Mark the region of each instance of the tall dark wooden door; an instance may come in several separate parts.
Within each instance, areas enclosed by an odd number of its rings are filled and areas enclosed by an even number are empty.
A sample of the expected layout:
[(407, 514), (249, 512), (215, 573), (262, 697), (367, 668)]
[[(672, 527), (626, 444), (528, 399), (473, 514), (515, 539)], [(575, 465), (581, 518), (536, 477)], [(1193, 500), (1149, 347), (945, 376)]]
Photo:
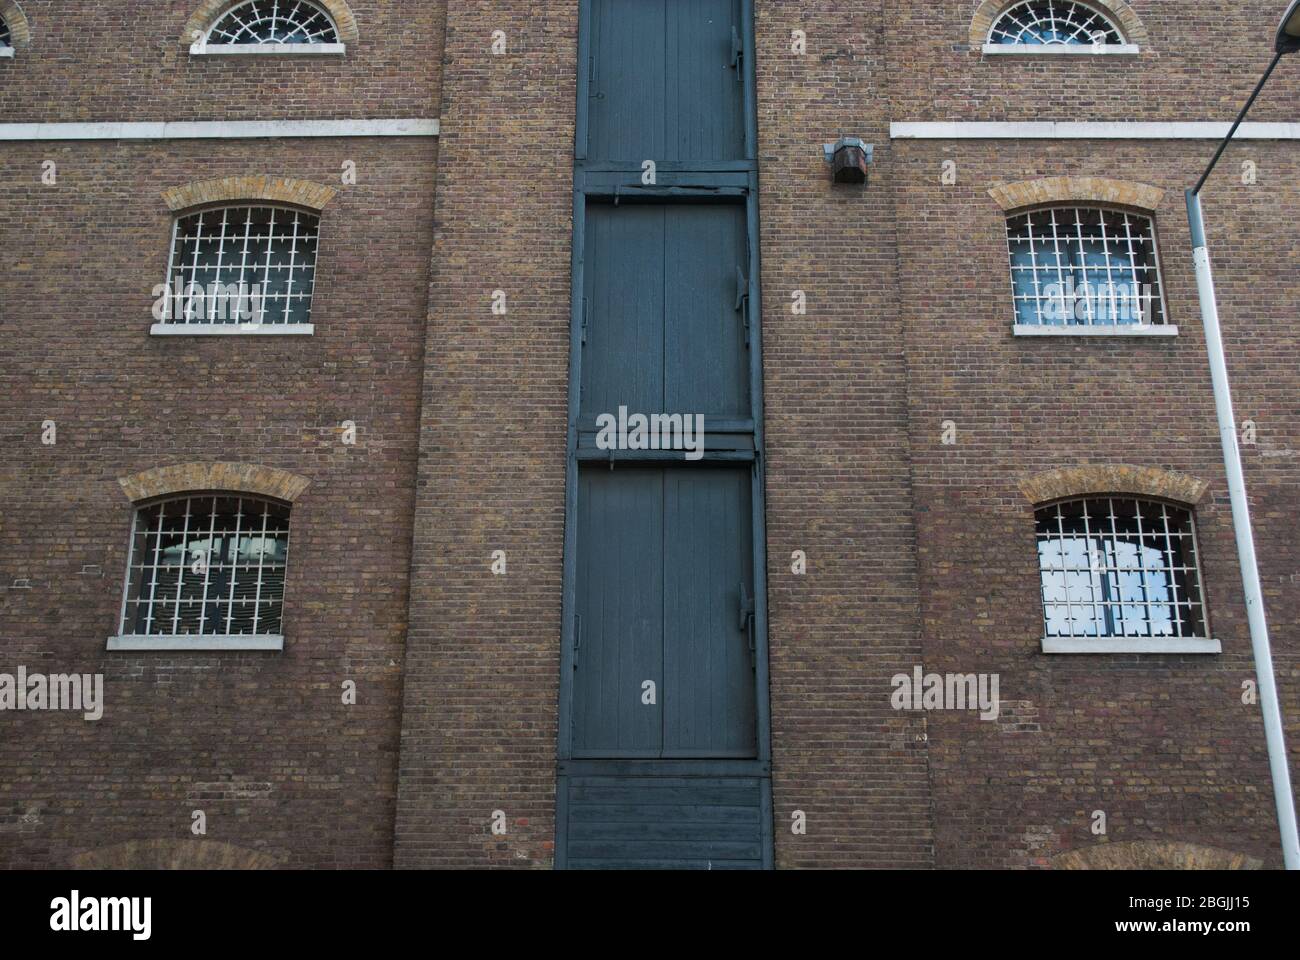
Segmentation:
[[(767, 690), (763, 462), (754, 99), (752, 0), (582, 0), (574, 179), (573, 313), (569, 416), (564, 609), (557, 775), (556, 867), (758, 869), (772, 866), (772, 822)], [(688, 451), (660, 444), (610, 447), (602, 424), (622, 414), (694, 424), (703, 417), (704, 442)]]

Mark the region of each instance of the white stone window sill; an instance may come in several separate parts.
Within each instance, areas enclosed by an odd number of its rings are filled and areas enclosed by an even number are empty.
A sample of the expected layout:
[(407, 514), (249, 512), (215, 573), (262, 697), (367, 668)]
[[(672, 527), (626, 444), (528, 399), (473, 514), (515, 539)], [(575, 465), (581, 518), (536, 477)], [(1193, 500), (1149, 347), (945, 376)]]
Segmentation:
[(987, 55), (1032, 56), (1081, 56), (1136, 55), (1140, 53), (1140, 48), (1133, 44), (1079, 45), (1051, 44), (995, 44), (987, 43), (983, 45), (982, 52)]
[(200, 323), (156, 323), (151, 326), (150, 333), (154, 336), (269, 336), (314, 335), (314, 324), (245, 324), (223, 323), (210, 324)]
[(107, 651), (175, 651), (198, 652), (237, 651), (283, 651), (284, 637), (279, 635), (233, 635), (229, 636), (187, 635), (177, 636), (155, 635), (126, 635), (108, 638)]
[(316, 44), (288, 43), (246, 44), (208, 44), (200, 42), (192, 45), (189, 53), (194, 56), (238, 55), (290, 55), (346, 55), (346, 45), (342, 43)]
[(1015, 324), (1012, 331), (1015, 336), (1052, 336), (1063, 337), (1086, 336), (1115, 337), (1172, 337), (1179, 335), (1179, 328), (1175, 325), (1124, 324), (1120, 325), (1059, 325)]
[(14, 48), (9, 46), (2, 46), (0, 49), (0, 58), (14, 58)]
[(1220, 640), (1197, 638), (1171, 638), (1167, 639), (1081, 638), (1042, 638), (1042, 652), (1048, 654), (1114, 654), (1127, 653), (1150, 654), (1218, 654), (1222, 652)]

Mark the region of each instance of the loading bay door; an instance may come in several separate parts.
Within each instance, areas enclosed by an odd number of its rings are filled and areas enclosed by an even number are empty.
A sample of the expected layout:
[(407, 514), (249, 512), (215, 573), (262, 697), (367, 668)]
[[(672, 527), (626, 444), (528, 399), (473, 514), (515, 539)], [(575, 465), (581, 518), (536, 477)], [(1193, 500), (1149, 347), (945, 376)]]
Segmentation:
[[(557, 782), (557, 868), (636, 868), (763, 869), (773, 865), (768, 705), (757, 210), (751, 0), (584, 0), (581, 13), (578, 118), (575, 151), (573, 290), (564, 602)], [(704, 425), (694, 447), (629, 440), (621, 428), (613, 444), (607, 428), (639, 414)]]

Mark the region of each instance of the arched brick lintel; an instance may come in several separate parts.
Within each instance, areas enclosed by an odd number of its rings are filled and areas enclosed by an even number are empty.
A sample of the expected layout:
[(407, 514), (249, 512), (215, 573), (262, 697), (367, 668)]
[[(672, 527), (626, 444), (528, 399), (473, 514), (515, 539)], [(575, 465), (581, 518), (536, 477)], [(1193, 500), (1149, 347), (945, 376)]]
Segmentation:
[(244, 175), (190, 183), (163, 191), (162, 196), (170, 210), (178, 211), (207, 204), (232, 201), (263, 200), (288, 203), (320, 211), (338, 192), (332, 187), (309, 181), (264, 175)]
[(71, 856), (68, 864), (72, 869), (105, 870), (256, 870), (278, 869), (282, 864), (281, 859), (271, 854), (217, 841), (190, 839), (154, 839), (129, 841)]
[(118, 481), (126, 497), (133, 502), (194, 491), (227, 491), (253, 494), (293, 503), (311, 483), (307, 478), (276, 468), (250, 464), (218, 463), (178, 464), (160, 467), (122, 478)]
[(1115, 843), (1104, 843), (1064, 853), (1054, 858), (1051, 864), (1055, 870), (1257, 870), (1262, 868), (1262, 861), (1244, 854), (1195, 844), (1158, 841), (1131, 841)]
[[(1146, 45), (1149, 41), (1147, 30), (1134, 10), (1125, 0), (1082, 0), (1085, 4), (1096, 8), (1106, 14), (1117, 23), (1126, 42), (1140, 46)], [(970, 26), (969, 42), (977, 51), (987, 41), (994, 22), (1006, 10), (1020, 0), (982, 0), (978, 4)]]
[(1158, 498), (1193, 506), (1202, 500), (1210, 486), (1208, 482), (1190, 475), (1155, 468), (1129, 465), (1087, 465), (1046, 472), (1021, 480), (1020, 490), (1030, 502), (1036, 505), (1058, 500), (1095, 495), (1122, 494)]
[[(187, 22), (180, 41), (187, 47), (211, 28), (219, 16), (243, 0), (204, 0)], [(314, 0), (327, 11), (333, 20), (338, 31), (340, 42), (350, 44), (359, 40), (359, 33), (356, 19), (346, 0)]]
[(31, 42), (31, 31), (29, 21), (16, 0), (0, 0), (0, 16), (8, 26), (10, 33), (10, 41), (15, 48), (25, 46)]
[(1075, 201), (1123, 205), (1153, 212), (1160, 206), (1165, 194), (1163, 189), (1143, 183), (1100, 177), (1057, 176), (999, 185), (989, 190), (989, 194), (1003, 210), (1008, 211), (1040, 205)]

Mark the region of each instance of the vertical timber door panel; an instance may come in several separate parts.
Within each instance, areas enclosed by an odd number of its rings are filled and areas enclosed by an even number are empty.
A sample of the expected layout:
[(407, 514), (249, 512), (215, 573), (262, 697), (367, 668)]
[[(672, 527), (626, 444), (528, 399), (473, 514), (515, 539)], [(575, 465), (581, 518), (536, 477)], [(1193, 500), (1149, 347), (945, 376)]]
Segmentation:
[(623, 404), (633, 413), (703, 414), (710, 417), (746, 418), (751, 415), (749, 356), (745, 346), (744, 314), (736, 308), (738, 288), (746, 269), (746, 209), (739, 203), (660, 204), (656, 203), (592, 204), (587, 205), (587, 267), (583, 286), (589, 320), (582, 372), (582, 412), (586, 418), (616, 411)]
[(738, 0), (592, 0), (592, 25), (587, 156), (611, 161), (744, 159), (744, 89), (742, 67), (733, 50), (733, 38), (739, 36)]
[(620, 405), (626, 405), (631, 412), (650, 413), (663, 409), (663, 362), (665, 263), (664, 253), (666, 209), (660, 204), (589, 204), (587, 219), (588, 266), (585, 282), (589, 322), (583, 367), (583, 412), (589, 415), (616, 414)]
[(737, 276), (747, 273), (745, 208), (742, 204), (677, 204), (667, 208), (665, 287), (664, 411), (738, 418), (750, 416), (749, 356), (745, 346), (744, 316), (737, 308)]
[[(624, 468), (614, 471), (597, 467), (582, 470), (579, 496), (577, 628), (573, 692), (574, 757), (627, 758), (659, 758), (662, 746), (663, 580), (663, 472), (652, 468)], [(649, 706), (641, 701), (644, 682), (654, 682), (657, 702)]]
[(741, 468), (668, 469), (665, 475), (665, 547), (664, 756), (676, 758), (754, 758), (757, 754), (755, 710), (755, 676), (750, 646), (752, 624), (742, 614), (742, 597), (752, 596), (751, 483), (749, 467)]

